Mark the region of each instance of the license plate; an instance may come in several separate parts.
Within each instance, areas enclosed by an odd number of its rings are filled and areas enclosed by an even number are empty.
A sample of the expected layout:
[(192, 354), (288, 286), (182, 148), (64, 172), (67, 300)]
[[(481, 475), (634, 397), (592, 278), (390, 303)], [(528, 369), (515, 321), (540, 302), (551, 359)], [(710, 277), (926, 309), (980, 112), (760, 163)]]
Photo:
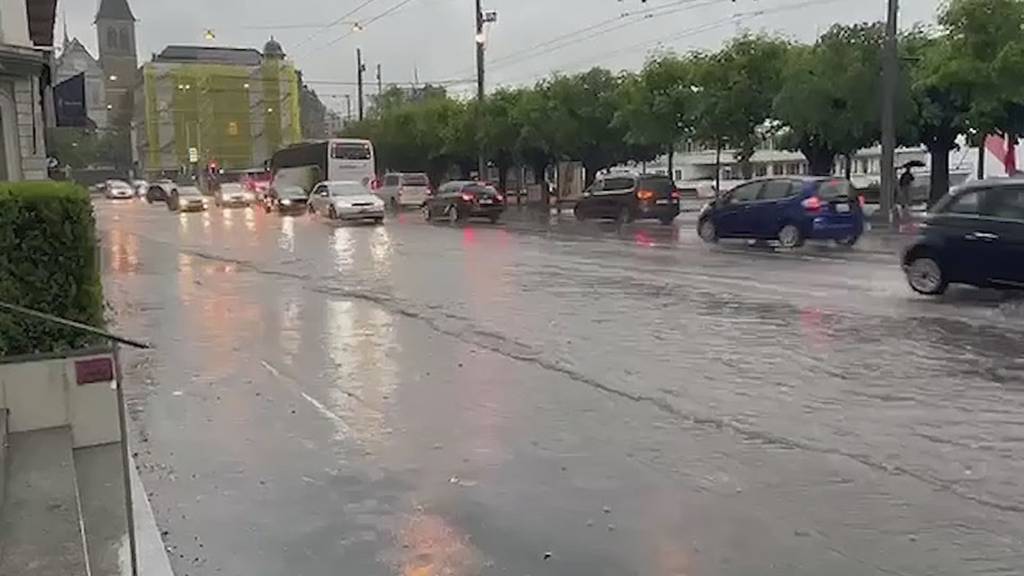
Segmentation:
[(493, 200), (489, 199), (481, 199), (479, 202), (480, 205), (489, 205), (493, 204)]
[(660, 199), (662, 200), (657, 200), (656, 203), (658, 205), (667, 205), (669, 204), (669, 200), (665, 199)]
[(838, 214), (839, 213), (848, 213), (850, 210), (850, 206), (846, 204), (838, 204), (834, 206)]

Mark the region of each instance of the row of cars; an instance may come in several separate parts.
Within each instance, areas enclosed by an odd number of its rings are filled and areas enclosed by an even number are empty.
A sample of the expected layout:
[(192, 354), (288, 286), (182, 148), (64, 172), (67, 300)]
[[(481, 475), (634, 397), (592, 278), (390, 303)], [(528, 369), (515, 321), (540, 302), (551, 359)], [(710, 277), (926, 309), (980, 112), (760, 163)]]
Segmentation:
[[(1024, 178), (1004, 178), (977, 181), (955, 189), (932, 207), (921, 225), (919, 234), (904, 250), (900, 261), (911, 289), (926, 295), (941, 295), (951, 283), (998, 288), (1024, 289)], [(830, 240), (842, 246), (854, 246), (867, 228), (863, 195), (845, 178), (788, 176), (756, 179), (720, 194), (704, 206), (697, 217), (697, 233), (707, 244), (730, 238), (759, 242), (773, 241), (783, 248), (797, 248), (809, 240)], [(612, 175), (599, 180), (586, 190), (574, 210), (578, 219), (613, 218), (621, 222), (653, 218), (669, 225), (679, 213), (679, 192), (669, 177), (645, 175)]]

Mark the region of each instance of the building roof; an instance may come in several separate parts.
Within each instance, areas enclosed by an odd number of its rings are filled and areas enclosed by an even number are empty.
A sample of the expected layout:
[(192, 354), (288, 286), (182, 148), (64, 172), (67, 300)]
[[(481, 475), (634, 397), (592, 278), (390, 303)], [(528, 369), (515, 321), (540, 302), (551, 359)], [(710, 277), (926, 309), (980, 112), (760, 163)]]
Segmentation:
[(96, 15), (96, 20), (104, 19), (115, 20), (124, 20), (135, 21), (135, 18), (131, 10), (127, 0), (102, 0)]
[(259, 66), (262, 61), (262, 55), (257, 49), (246, 48), (210, 47), (200, 46), (170, 45), (153, 58), (153, 62), (171, 62), (182, 63), (195, 62), (229, 64), (247, 66)]
[(273, 59), (282, 59), (285, 57), (285, 53), (280, 43), (278, 42), (271, 36), (270, 40), (264, 45), (264, 56)]
[(53, 46), (54, 42), (54, 31), (56, 6), (57, 0), (27, 0), (26, 4), (30, 37), (34, 46)]

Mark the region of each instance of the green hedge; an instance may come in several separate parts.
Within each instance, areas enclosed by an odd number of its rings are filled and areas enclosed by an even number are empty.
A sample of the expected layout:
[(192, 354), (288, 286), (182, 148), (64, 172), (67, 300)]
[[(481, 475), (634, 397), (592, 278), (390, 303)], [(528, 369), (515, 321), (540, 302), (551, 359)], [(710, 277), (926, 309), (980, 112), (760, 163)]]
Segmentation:
[[(103, 304), (94, 216), (90, 199), (86, 190), (73, 184), (54, 182), (30, 182), (16, 183), (0, 182), (0, 301), (19, 305), (94, 326), (103, 325)], [(62, 326), (0, 310), (0, 356), (72, 349), (95, 343), (94, 338)]]

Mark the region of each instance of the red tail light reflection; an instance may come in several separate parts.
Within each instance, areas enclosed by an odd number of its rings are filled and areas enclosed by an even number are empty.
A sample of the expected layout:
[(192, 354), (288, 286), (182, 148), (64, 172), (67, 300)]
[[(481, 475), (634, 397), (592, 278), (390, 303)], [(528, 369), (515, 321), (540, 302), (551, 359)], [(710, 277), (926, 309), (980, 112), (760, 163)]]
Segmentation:
[(823, 206), (823, 202), (820, 198), (816, 196), (812, 196), (802, 201), (802, 206), (809, 212), (816, 212), (820, 211)]

